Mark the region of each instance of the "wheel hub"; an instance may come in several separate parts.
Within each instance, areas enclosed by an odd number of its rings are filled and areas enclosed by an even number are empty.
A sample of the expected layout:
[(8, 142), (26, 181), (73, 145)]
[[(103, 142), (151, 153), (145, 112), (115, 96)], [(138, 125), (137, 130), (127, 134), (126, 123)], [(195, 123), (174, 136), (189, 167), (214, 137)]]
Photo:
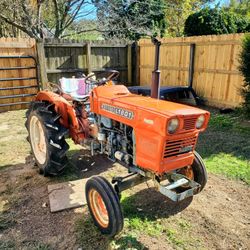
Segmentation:
[(178, 171), (178, 173), (179, 173), (186, 176), (188, 179), (193, 180), (194, 180), (194, 173), (192, 167), (193, 166), (187, 166), (183, 168)]
[(89, 195), (90, 205), (96, 219), (101, 226), (105, 228), (108, 227), (109, 222), (109, 218), (107, 209), (103, 200), (101, 196), (95, 189), (91, 189), (89, 193)]

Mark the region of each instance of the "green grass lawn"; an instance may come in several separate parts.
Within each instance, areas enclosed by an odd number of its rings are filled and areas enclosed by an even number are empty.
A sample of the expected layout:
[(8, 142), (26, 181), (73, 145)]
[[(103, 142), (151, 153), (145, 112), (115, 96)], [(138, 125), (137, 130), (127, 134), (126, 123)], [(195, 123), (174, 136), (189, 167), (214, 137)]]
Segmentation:
[(219, 114), (218, 111), (212, 110), (208, 129), (204, 133), (200, 134), (197, 150), (202, 156), (206, 164), (208, 172), (217, 174), (221, 174), (229, 178), (238, 179), (250, 184), (250, 122), (246, 121), (241, 115), (236, 112), (229, 114)]
[(24, 125), (25, 119), (25, 114), (26, 110), (21, 110), (17, 111), (12, 111), (8, 112), (0, 113), (0, 168), (18, 164), (26, 163), (26, 159), (30, 154), (30, 147), (26, 140), (27, 135), (27, 131)]

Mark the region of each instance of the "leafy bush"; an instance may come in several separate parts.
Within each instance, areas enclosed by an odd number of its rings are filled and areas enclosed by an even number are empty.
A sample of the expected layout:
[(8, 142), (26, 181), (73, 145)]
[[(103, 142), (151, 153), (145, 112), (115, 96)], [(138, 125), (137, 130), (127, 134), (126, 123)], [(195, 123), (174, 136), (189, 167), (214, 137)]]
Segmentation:
[(250, 31), (250, 23), (248, 19), (244, 17), (222, 9), (216, 8), (205, 8), (195, 13), (190, 15), (187, 19), (185, 23), (184, 33), (189, 36), (201, 35), (222, 34), (226, 34), (244, 32)]
[(244, 83), (242, 91), (242, 95), (244, 99), (243, 107), (246, 114), (250, 119), (250, 34), (249, 34), (247, 35), (246, 35), (243, 41), (242, 47), (242, 51), (240, 57), (240, 68), (239, 68), (241, 72), (244, 77)]

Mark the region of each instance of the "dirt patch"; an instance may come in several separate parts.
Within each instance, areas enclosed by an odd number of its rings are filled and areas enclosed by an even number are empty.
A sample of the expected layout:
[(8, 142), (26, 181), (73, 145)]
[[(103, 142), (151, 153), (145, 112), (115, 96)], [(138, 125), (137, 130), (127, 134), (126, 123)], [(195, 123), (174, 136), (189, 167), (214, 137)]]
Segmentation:
[[(38, 243), (50, 249), (76, 249), (80, 246), (84, 249), (125, 249), (130, 245), (138, 249), (170, 249), (175, 248), (198, 249), (202, 248), (209, 249), (247, 249), (249, 245), (250, 232), (249, 227), (250, 222), (249, 213), (250, 209), (249, 200), (249, 187), (243, 183), (229, 180), (223, 177), (209, 175), (209, 181), (204, 191), (200, 194), (179, 204), (172, 203), (153, 189), (147, 186), (152, 187), (152, 183), (142, 184), (132, 189), (126, 196), (128, 196), (122, 203), (125, 208), (125, 225), (127, 220), (133, 221), (137, 217), (143, 221), (146, 219), (163, 228), (158, 236), (153, 230), (153, 235), (142, 232), (131, 233), (129, 226), (125, 227), (124, 232), (113, 241), (99, 234), (93, 225), (86, 208), (71, 210), (52, 214), (49, 209), (48, 202), (47, 185), (56, 181), (39, 175), (31, 162), (22, 166), (8, 168), (1, 171), (0, 182), (8, 188), (1, 195), (1, 200), (5, 202), (6, 212), (2, 211), (2, 215), (11, 214), (13, 221), (1, 233), (0, 242), (14, 242), (14, 248), (36, 249)], [(108, 160), (102, 160), (102, 166), (97, 172), (109, 178), (118, 173), (124, 172), (124, 168), (114, 167)], [(127, 212), (126, 207), (130, 199), (133, 203), (132, 211)], [(93, 174), (93, 169), (82, 174), (81, 177), (86, 177)], [(73, 156), (77, 159), (84, 151)], [(78, 169), (75, 174), (81, 173), (81, 168)], [(100, 156), (94, 162), (101, 161)], [(88, 158), (80, 159), (88, 162)]]

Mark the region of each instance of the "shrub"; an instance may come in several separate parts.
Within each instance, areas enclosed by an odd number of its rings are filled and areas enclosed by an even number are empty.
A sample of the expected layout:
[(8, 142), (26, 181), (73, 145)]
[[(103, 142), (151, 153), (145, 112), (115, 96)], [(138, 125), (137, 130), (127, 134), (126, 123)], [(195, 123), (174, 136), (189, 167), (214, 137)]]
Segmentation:
[(184, 33), (188, 36), (204, 35), (221, 34), (226, 34), (244, 32), (250, 31), (250, 24), (248, 19), (242, 16), (237, 15), (233, 13), (222, 9), (216, 8), (205, 8), (195, 13), (190, 15), (187, 19), (185, 23)]
[(240, 68), (239, 68), (241, 72), (244, 77), (244, 83), (242, 91), (242, 95), (244, 99), (243, 108), (248, 118), (249, 117), (250, 119), (250, 34), (249, 34), (244, 37), (244, 38), (242, 46), (242, 51), (240, 55)]

